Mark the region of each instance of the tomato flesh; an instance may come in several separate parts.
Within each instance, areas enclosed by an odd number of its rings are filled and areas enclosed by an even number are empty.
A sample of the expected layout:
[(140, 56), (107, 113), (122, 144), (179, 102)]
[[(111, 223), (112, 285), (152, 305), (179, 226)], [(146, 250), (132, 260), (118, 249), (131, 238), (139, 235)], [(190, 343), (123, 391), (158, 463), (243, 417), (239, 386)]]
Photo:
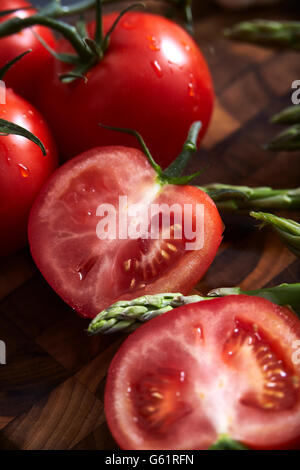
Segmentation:
[[(156, 180), (156, 174), (142, 153), (138, 150), (121, 147), (105, 147), (91, 150), (68, 162), (55, 172), (38, 197), (31, 213), (29, 224), (29, 236), (31, 251), (37, 265), (52, 287), (74, 308), (84, 317), (93, 317), (101, 310), (120, 298), (131, 298), (148, 293), (179, 290), (187, 293), (198, 279), (203, 275), (213, 260), (222, 238), (223, 225), (216, 207), (212, 200), (203, 192), (197, 188), (188, 186), (159, 185)], [(171, 215), (170, 219), (170, 232), (163, 237), (164, 224), (157, 218), (158, 239), (146, 239), (139, 235), (135, 238), (130, 237), (122, 238), (118, 231), (113, 239), (98, 239), (97, 228), (101, 217), (97, 216), (97, 209), (100, 204), (111, 204), (116, 208), (118, 221), (121, 213), (128, 214), (129, 209), (119, 209), (119, 196), (127, 197), (128, 207), (139, 203), (143, 213), (148, 213), (152, 203), (168, 207), (176, 203), (176, 210), (185, 212), (184, 205), (189, 205), (194, 210), (197, 204), (204, 207), (203, 233), (204, 243), (201, 249), (185, 251), (184, 219), (182, 229), (183, 235), (179, 238)]]
[[(180, 151), (191, 124), (199, 119), (203, 123), (198, 143), (206, 132), (212, 113), (214, 95), (211, 77), (206, 62), (194, 40), (178, 25), (160, 16), (147, 13), (131, 12), (125, 15), (111, 35), (109, 46), (102, 60), (87, 72), (87, 84), (82, 79), (70, 84), (62, 83), (58, 75), (68, 71), (65, 65), (53, 59), (53, 70), (42, 81), (37, 99), (39, 107), (45, 115), (54, 131), (62, 157), (67, 159), (95, 146), (118, 145), (137, 147), (137, 140), (132, 136), (114, 132), (98, 127), (99, 122), (111, 126), (135, 129), (142, 135), (156, 161), (165, 168)], [(103, 16), (103, 30), (107, 32), (117, 16), (116, 12)], [(70, 52), (70, 46), (63, 40), (58, 47), (61, 52)], [(95, 24), (88, 25), (90, 36), (94, 37)]]
[(287, 309), (279, 307), (264, 299), (244, 296), (230, 296), (180, 307), (157, 318), (142, 326), (125, 341), (111, 363), (105, 391), (105, 410), (110, 430), (122, 449), (207, 449), (224, 434), (252, 448), (262, 449), (285, 448), (300, 442), (300, 365), (292, 362), (293, 342), (300, 339), (300, 320)]

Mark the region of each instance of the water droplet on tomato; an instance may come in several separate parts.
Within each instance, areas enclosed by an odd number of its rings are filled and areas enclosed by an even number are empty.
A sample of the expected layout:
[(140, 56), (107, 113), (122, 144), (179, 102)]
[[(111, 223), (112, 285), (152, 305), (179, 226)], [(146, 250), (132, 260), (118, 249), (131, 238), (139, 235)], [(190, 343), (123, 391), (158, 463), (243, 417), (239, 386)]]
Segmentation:
[(149, 42), (149, 49), (153, 51), (160, 51), (160, 47), (155, 36), (148, 35), (146, 38)]
[(190, 97), (194, 97), (195, 96), (195, 92), (194, 85), (192, 82), (188, 84), (188, 93)]
[(190, 51), (191, 47), (189, 44), (184, 41), (182, 41), (182, 45), (183, 45), (186, 51)]
[(202, 339), (202, 327), (200, 325), (196, 325), (193, 327), (193, 331), (195, 338), (196, 339)]
[(161, 78), (163, 77), (163, 72), (161, 67), (157, 60), (153, 61), (151, 61), (151, 64), (150, 62), (152, 68), (158, 77)]
[(97, 261), (97, 256), (93, 256), (85, 262), (76, 269), (76, 271), (79, 277), (79, 280), (82, 281), (84, 280), (94, 266)]
[(22, 163), (18, 163), (17, 165), (19, 169), (20, 173), (23, 178), (25, 178), (29, 177), (30, 172), (28, 168), (29, 167), (27, 167), (23, 164)]
[(195, 97), (195, 78), (192, 72), (190, 75), (190, 80), (188, 86), (188, 93), (190, 97)]

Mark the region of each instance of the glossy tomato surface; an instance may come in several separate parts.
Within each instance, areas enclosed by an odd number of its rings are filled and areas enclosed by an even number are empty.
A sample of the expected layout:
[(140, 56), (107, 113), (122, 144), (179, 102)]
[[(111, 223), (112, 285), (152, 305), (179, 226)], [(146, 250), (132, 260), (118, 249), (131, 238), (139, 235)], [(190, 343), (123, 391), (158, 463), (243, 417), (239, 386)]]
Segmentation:
[[(15, 34), (0, 39), (0, 68), (13, 59), (27, 50), (31, 49), (33, 51), (24, 57), (8, 71), (5, 77), (5, 82), (7, 87), (11, 87), (19, 94), (27, 99), (32, 100), (36, 93), (36, 88), (40, 82), (42, 74), (46, 73), (48, 65), (51, 65), (51, 54), (47, 51), (34, 34), (38, 34), (51, 48), (55, 48), (55, 40), (50, 30), (44, 27), (36, 26), (35, 27), (27, 29)], [(9, 10), (31, 6), (30, 2), (19, 0), (1, 0), (0, 5), (0, 11)], [(22, 10), (6, 16), (0, 17), (0, 23), (5, 21), (13, 17), (25, 18), (34, 14), (35, 10), (31, 9)]]
[[(136, 149), (121, 147), (105, 147), (88, 151), (66, 163), (56, 171), (41, 191), (32, 210), (29, 223), (29, 237), (32, 255), (41, 272), (49, 283), (63, 299), (83, 316), (92, 318), (101, 310), (121, 298), (131, 298), (148, 293), (178, 291), (187, 293), (207, 269), (213, 260), (222, 238), (223, 225), (214, 202), (203, 192), (197, 188), (189, 186), (159, 185), (156, 179), (156, 174), (142, 153)], [(149, 225), (154, 226), (149, 208), (154, 204), (162, 205), (161, 214), (176, 202), (176, 206), (169, 216), (169, 232), (162, 232), (167, 225), (156, 219), (159, 230), (157, 238), (144, 238), (142, 234), (129, 235), (129, 224), (138, 226), (142, 217), (134, 217), (130, 210), (136, 204), (140, 204), (140, 214), (149, 214)], [(187, 250), (186, 239), (193, 240), (183, 227), (186, 223), (184, 214), (191, 214), (190, 222), (193, 226), (197, 203), (204, 211), (198, 226), (203, 236), (203, 245), (199, 249)], [(111, 239), (99, 239), (99, 224), (106, 219), (100, 215), (98, 207), (103, 204), (109, 204), (115, 209), (116, 231)], [(127, 231), (123, 236), (119, 228), (123, 217), (128, 218)], [(119, 196), (127, 198), (123, 206), (119, 206)], [(183, 216), (179, 220), (175, 213)]]
[(218, 440), (219, 436), (225, 435), (254, 449), (264, 449), (296, 447), (300, 440), (300, 363), (295, 358), (295, 344), (299, 345), (300, 331), (300, 320), (288, 309), (280, 307), (262, 298), (243, 296), (231, 296), (188, 305), (176, 309), (150, 321), (128, 337), (112, 361), (108, 375), (105, 394), (105, 411), (109, 427), (118, 444), (124, 449), (207, 449)]
[[(54, 130), (62, 157), (66, 159), (90, 148), (101, 145), (122, 145), (136, 147), (136, 140), (131, 136), (115, 133), (98, 127), (98, 123), (135, 129), (143, 136), (156, 160), (165, 168), (180, 151), (191, 124), (197, 120), (202, 121), (203, 127), (199, 140), (203, 137), (209, 123), (213, 106), (213, 86), (207, 65), (196, 43), (181, 27), (165, 18), (156, 15), (143, 13), (127, 13), (120, 22), (111, 36), (109, 47), (102, 61), (87, 73), (87, 83), (80, 79), (70, 84), (62, 83), (57, 75), (66, 70), (61, 63), (54, 61), (52, 75), (47, 76), (40, 89), (38, 103)], [(104, 30), (107, 31), (115, 19), (117, 14), (104, 15)], [(65, 52), (67, 46), (63, 40), (59, 49)], [(89, 29), (93, 37), (94, 24)]]
[(23, 127), (38, 137), (46, 147), (47, 155), (43, 155), (41, 149), (34, 143), (23, 137), (14, 135), (0, 136), (0, 256), (6, 255), (24, 246), (27, 240), (27, 224), (29, 212), (33, 202), (42, 185), (57, 166), (57, 153), (55, 144), (49, 129), (40, 113), (30, 104), (8, 88), (6, 96), (6, 104), (0, 104), (0, 118), (6, 120)]

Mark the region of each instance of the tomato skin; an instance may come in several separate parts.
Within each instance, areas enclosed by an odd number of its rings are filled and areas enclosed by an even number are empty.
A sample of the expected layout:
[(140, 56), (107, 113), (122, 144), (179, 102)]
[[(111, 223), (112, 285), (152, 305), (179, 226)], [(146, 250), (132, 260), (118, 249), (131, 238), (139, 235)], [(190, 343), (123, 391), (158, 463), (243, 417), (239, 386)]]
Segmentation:
[[(289, 309), (278, 306), (264, 299), (240, 295), (205, 301), (178, 308), (152, 320), (140, 327), (126, 339), (113, 359), (109, 368), (105, 392), (105, 412), (108, 424), (114, 438), (122, 449), (207, 449), (217, 440), (219, 434), (225, 434), (253, 449), (279, 449), (300, 448), (300, 397), (299, 390), (300, 364), (292, 364), (293, 342), (300, 339), (300, 321)], [(285, 389), (282, 381), (275, 390), (284, 390), (284, 400), (289, 400), (289, 393), (293, 393), (292, 404), (282, 401), (280, 410), (273, 410), (242, 401), (250, 389), (254, 390), (264, 371), (272, 371), (272, 361), (276, 355), (281, 361), (279, 367), (288, 372), (289, 386)], [(238, 350), (231, 355), (224, 355), (228, 341), (234, 334), (237, 317), (258, 327), (257, 340), (258, 346), (250, 357), (251, 344), (239, 338), (235, 345)], [(267, 366), (256, 369), (264, 351), (258, 349), (267, 345), (273, 355)], [(177, 369), (184, 378), (183, 384), (170, 379), (172, 369)], [(144, 405), (152, 407), (152, 421), (145, 425)], [(187, 412), (170, 423), (170, 419), (180, 411), (184, 406)], [(247, 362), (236, 362), (243, 347), (242, 359)], [(267, 335), (267, 343), (259, 337), (262, 333)], [(178, 404), (172, 393), (177, 390)], [(155, 398), (151, 397), (151, 391), (155, 391)], [(155, 427), (155, 413), (158, 413), (157, 420)], [(266, 389), (258, 387), (259, 392)], [(134, 394), (136, 388), (139, 394)]]
[[(156, 181), (156, 174), (141, 151), (136, 149), (121, 147), (103, 147), (90, 150), (67, 162), (56, 171), (42, 189), (31, 211), (29, 222), (29, 240), (32, 255), (38, 267), (48, 282), (61, 297), (82, 316), (92, 318), (101, 310), (122, 298), (131, 298), (148, 293), (171, 291), (180, 291), (186, 294), (208, 268), (215, 256), (222, 239), (223, 225), (216, 206), (207, 194), (195, 187), (166, 185), (161, 188)], [(205, 217), (204, 232), (205, 240), (203, 248), (182, 254), (173, 245), (166, 256), (167, 260), (153, 261), (156, 257), (149, 248), (147, 257), (139, 241), (123, 240), (117, 236), (115, 240), (99, 240), (96, 233), (96, 228), (100, 218), (96, 215), (98, 206), (104, 202), (118, 206), (118, 195), (126, 195), (131, 203), (143, 202), (147, 211), (151, 202), (174, 204), (202, 204), (205, 209)], [(151, 275), (138, 272), (127, 272), (124, 267), (126, 260), (139, 257), (139, 265), (151, 271)]]
[(9, 89), (7, 89), (6, 104), (0, 105), (0, 118), (4, 119), (24, 127), (38, 137), (43, 143), (48, 154), (44, 157), (41, 150), (37, 145), (25, 138), (16, 135), (0, 136), (0, 256), (7, 255), (23, 247), (27, 240), (27, 222), (30, 209), (33, 202), (42, 185), (57, 166), (57, 150), (49, 129), (39, 112), (29, 103)]
[[(7, 87), (13, 88), (16, 92), (30, 101), (33, 101), (36, 91), (37, 86), (41, 79), (41, 74), (47, 73), (48, 66), (50, 66), (52, 56), (44, 47), (34, 35), (33, 31), (39, 35), (51, 48), (55, 48), (55, 41), (52, 32), (47, 28), (40, 26), (36, 26), (24, 30), (19, 33), (9, 36), (0, 39), (0, 68), (13, 59), (27, 50), (31, 49), (32, 51), (24, 57), (7, 72), (4, 79)], [(29, 2), (21, 0), (1, 0), (0, 10), (5, 10), (31, 6)], [(33, 15), (36, 10), (32, 9), (20, 11), (0, 18), (0, 23), (5, 21), (13, 17), (19, 17), (24, 18)]]
[[(38, 99), (39, 106), (54, 130), (62, 157), (66, 159), (95, 146), (119, 145), (138, 147), (137, 141), (131, 136), (115, 133), (98, 127), (99, 122), (108, 125), (135, 129), (142, 135), (154, 157), (165, 168), (180, 151), (191, 124), (197, 120), (202, 121), (203, 127), (198, 141), (204, 136), (209, 123), (213, 106), (213, 88), (210, 74), (206, 62), (193, 39), (178, 25), (162, 17), (149, 13), (132, 13), (126, 14), (111, 36), (110, 44), (102, 61), (87, 73), (88, 83), (79, 80), (71, 84), (64, 84), (58, 79), (58, 74), (66, 71), (65, 65), (54, 61), (52, 74), (45, 78)], [(116, 17), (116, 13), (104, 15), (103, 24), (106, 32)], [(65, 51), (68, 47), (63, 40), (59, 48)], [(93, 36), (94, 23), (88, 27)], [(59, 102), (59, 114), (56, 110)]]

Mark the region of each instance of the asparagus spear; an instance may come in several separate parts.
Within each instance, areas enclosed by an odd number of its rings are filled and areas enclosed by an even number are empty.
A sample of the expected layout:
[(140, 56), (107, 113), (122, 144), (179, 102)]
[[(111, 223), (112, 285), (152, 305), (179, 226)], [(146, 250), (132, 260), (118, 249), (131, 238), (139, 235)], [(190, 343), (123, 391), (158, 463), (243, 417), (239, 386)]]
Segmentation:
[(238, 287), (228, 288), (220, 288), (212, 290), (208, 294), (209, 297), (221, 297), (231, 295), (240, 295), (259, 296), (279, 305), (284, 306), (289, 305), (293, 310), (298, 311), (300, 310), (300, 283), (289, 284), (285, 283), (274, 287), (255, 290), (245, 291)]
[(90, 334), (105, 333), (103, 334), (114, 333), (121, 331), (130, 331), (134, 329), (142, 323), (173, 309), (173, 308), (206, 299), (198, 295), (190, 296), (186, 297), (179, 293), (162, 293), (164, 294), (146, 295), (130, 301), (120, 301), (115, 303), (111, 306), (99, 313), (90, 323), (87, 331)]
[(295, 124), (300, 123), (300, 105), (293, 105), (287, 108), (286, 108), (282, 111), (272, 117), (271, 120), (272, 123), (281, 124)]
[(230, 38), (244, 41), (272, 46), (278, 46), (292, 48), (298, 50), (300, 49), (300, 22), (296, 21), (282, 21), (260, 20), (255, 20), (251, 21), (247, 21), (239, 23), (224, 31), (225, 36)]
[(92, 335), (100, 333), (103, 334), (109, 334), (119, 332), (126, 332), (134, 330), (144, 322), (178, 307), (192, 303), (208, 300), (213, 300), (214, 297), (219, 297), (242, 294), (253, 296), (260, 296), (280, 305), (289, 305), (294, 309), (300, 309), (300, 283), (296, 284), (283, 284), (276, 287), (263, 289), (252, 291), (243, 291), (239, 288), (223, 288), (212, 291), (205, 297), (198, 295), (184, 296), (179, 293), (169, 293), (143, 296), (129, 301), (120, 301), (99, 313), (90, 323), (87, 332)]
[(300, 257), (300, 224), (290, 219), (284, 219), (286, 218), (276, 216), (272, 214), (260, 212), (255, 212), (251, 211), (250, 215), (258, 220), (262, 221), (262, 226), (271, 225), (272, 229), (278, 234), (281, 239), (296, 256)]
[(294, 125), (285, 130), (278, 135), (269, 143), (265, 146), (269, 150), (279, 150), (294, 151), (300, 149), (300, 124), (294, 124)]
[(210, 184), (199, 188), (206, 192), (215, 202), (219, 209), (231, 211), (238, 210), (257, 210), (261, 209), (270, 210), (295, 209), (300, 208), (300, 188), (275, 190), (269, 187), (259, 187), (253, 188), (245, 186), (238, 186), (222, 184)]
[[(272, 46), (282, 46), (298, 50), (300, 50), (300, 22), (295, 21), (282, 21), (284, 22), (265, 20), (253, 20), (239, 23), (228, 29), (224, 33), (227, 37), (244, 41)], [(293, 106), (286, 109), (272, 118), (271, 122), (276, 123), (281, 123), (294, 124), (293, 126), (282, 132), (271, 141), (266, 147), (269, 150), (281, 150), (294, 151), (300, 149), (300, 106)]]

